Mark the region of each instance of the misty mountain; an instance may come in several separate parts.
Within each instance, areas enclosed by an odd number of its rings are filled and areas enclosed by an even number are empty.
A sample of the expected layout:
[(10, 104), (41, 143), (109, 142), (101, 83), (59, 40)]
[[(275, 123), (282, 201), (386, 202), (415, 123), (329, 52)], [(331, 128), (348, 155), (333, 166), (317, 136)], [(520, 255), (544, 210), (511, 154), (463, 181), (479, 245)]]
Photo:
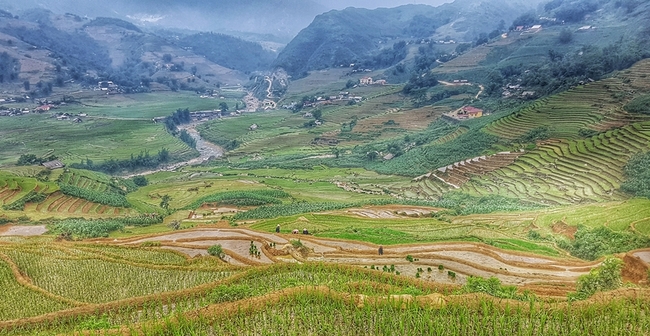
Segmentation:
[(127, 20), (142, 26), (186, 29), (201, 31), (229, 32), (234, 31), (259, 34), (271, 34), (288, 41), (299, 31), (310, 23), (315, 16), (330, 9), (312, 0), (218, 0), (214, 1), (198, 0), (117, 0), (106, 2), (82, 0), (28, 0), (17, 2), (13, 0), (0, 0), (0, 8), (15, 12), (26, 9), (37, 8), (45, 9), (58, 14), (71, 13), (81, 16), (96, 17), (114, 17)]
[(144, 31), (130, 22), (114, 18), (102, 17), (90, 19), (72, 14), (58, 15), (43, 9), (22, 11), (20, 17), (0, 11), (0, 83), (26, 88), (37, 86), (39, 90), (34, 96), (45, 95), (52, 91), (52, 86), (64, 86), (68, 83), (96, 86), (98, 80), (113, 81), (129, 92), (156, 89), (207, 89), (224, 84), (244, 84), (250, 72), (269, 69), (276, 53), (265, 50), (260, 44), (221, 34), (199, 34), (187, 35), (171, 33), (158, 35)]
[(471, 41), (481, 34), (485, 34), (511, 22), (520, 15), (535, 8), (541, 1), (507, 0), (456, 0), (455, 2), (435, 7), (424, 5), (407, 5), (394, 8), (381, 8), (373, 10), (354, 8), (330, 11), (316, 17), (314, 21), (294, 38), (280, 54), (274, 65), (284, 68), (292, 76), (300, 75), (306, 71), (361, 62), (377, 54), (399, 40), (420, 39), (433, 37), (451, 39), (458, 41)]

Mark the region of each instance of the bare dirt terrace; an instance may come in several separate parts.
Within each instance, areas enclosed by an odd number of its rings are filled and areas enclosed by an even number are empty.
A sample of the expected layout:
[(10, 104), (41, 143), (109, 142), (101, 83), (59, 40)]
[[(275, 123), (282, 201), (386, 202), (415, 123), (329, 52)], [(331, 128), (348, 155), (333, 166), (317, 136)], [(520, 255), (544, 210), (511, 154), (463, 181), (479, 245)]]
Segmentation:
[[(392, 267), (403, 275), (414, 276), (418, 273), (421, 279), (445, 283), (464, 283), (469, 275), (486, 277), (497, 276), (504, 284), (519, 285), (554, 285), (569, 289), (573, 288), (578, 277), (589, 272), (593, 268), (599, 265), (599, 261), (588, 262), (568, 257), (556, 258), (500, 249), (480, 243), (434, 243), (410, 245), (398, 245), (384, 246), (384, 255), (378, 255), (378, 245), (344, 240), (318, 238), (307, 235), (291, 235), (263, 233), (247, 229), (202, 228), (149, 236), (111, 241), (107, 240), (98, 242), (122, 245), (138, 245), (144, 242), (159, 242), (162, 248), (175, 250), (191, 257), (207, 255), (207, 250), (210, 246), (220, 244), (227, 255), (226, 261), (239, 266), (254, 266), (275, 263), (310, 261), (354, 265), (367, 268)], [(259, 257), (251, 255), (249, 251), (251, 241), (261, 253)], [(650, 251), (634, 252), (641, 256), (650, 258)], [(299, 248), (298, 239), (304, 248)]]

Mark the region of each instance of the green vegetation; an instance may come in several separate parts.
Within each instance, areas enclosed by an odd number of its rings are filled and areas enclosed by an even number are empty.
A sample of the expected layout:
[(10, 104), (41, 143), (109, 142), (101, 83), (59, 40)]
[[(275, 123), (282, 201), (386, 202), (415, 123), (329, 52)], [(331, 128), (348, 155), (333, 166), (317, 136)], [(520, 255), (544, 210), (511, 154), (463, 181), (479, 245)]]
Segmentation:
[(595, 260), (605, 255), (610, 255), (650, 246), (650, 238), (644, 236), (640, 236), (629, 232), (615, 232), (606, 227), (599, 227), (592, 229), (581, 227), (575, 235), (575, 240), (571, 242), (561, 241), (559, 243), (561, 247), (571, 252), (571, 254), (577, 257), (588, 260)]
[(0, 320), (9, 320), (40, 315), (53, 312), (64, 309), (69, 308), (71, 305), (60, 300), (55, 299), (29, 289), (21, 285), (16, 279), (12, 273), (10, 268), (4, 261), (0, 261), (0, 285), (3, 289), (3, 300), (0, 300)]
[(632, 100), (624, 107), (628, 112), (633, 113), (650, 114), (650, 95), (644, 95), (637, 97)]
[(223, 259), (225, 255), (225, 254), (221, 245), (219, 244), (211, 246), (211, 247), (207, 249), (209, 255), (213, 256)]
[(122, 207), (127, 208), (131, 206), (125, 196), (121, 194), (108, 192), (106, 191), (101, 192), (77, 187), (72, 185), (63, 184), (59, 184), (60, 190), (63, 194), (88, 200), (92, 202), (106, 205), (116, 207)]
[(158, 215), (143, 215), (143, 216), (108, 219), (102, 219), (92, 220), (72, 218), (59, 221), (52, 224), (52, 230), (56, 233), (68, 237), (91, 238), (108, 237), (109, 233), (119, 230), (123, 230), (127, 226), (147, 226), (162, 222), (162, 217)]
[(270, 204), (282, 204), (282, 199), (291, 197), (288, 193), (278, 190), (253, 190), (249, 191), (243, 191), (223, 192), (201, 197), (185, 208), (190, 209), (196, 209), (207, 203), (212, 203), (232, 205), (243, 206), (256, 206)]
[(650, 198), (650, 152), (638, 155), (632, 158), (625, 167), (625, 174), (627, 179), (621, 186), (622, 190), (637, 196)]
[(577, 291), (568, 295), (571, 300), (583, 300), (588, 298), (598, 292), (609, 291), (622, 287), (622, 280), (621, 271), (623, 266), (623, 262), (620, 259), (612, 257), (607, 257), (599, 267), (593, 269), (587, 274), (580, 277), (577, 284)]
[[(179, 42), (182, 46), (191, 48), (196, 54), (204, 56), (209, 60), (227, 68), (238, 70), (244, 72), (250, 72), (267, 69), (275, 57), (274, 53), (263, 48), (260, 44), (243, 40), (235, 37), (221, 34), (211, 33), (201, 33), (183, 37)], [(233, 53), (232, 50), (237, 50), (237, 53)]]
[(511, 299), (525, 301), (534, 300), (535, 296), (529, 292), (518, 293), (518, 288), (515, 286), (504, 286), (498, 278), (492, 277), (487, 279), (471, 276), (467, 278), (467, 282), (463, 287), (461, 291), (465, 293), (484, 293), (498, 298)]
[(27, 203), (39, 203), (44, 201), (47, 197), (47, 195), (39, 193), (33, 190), (26, 195), (17, 200), (10, 204), (4, 205), (3, 208), (5, 210), (17, 210), (22, 211)]

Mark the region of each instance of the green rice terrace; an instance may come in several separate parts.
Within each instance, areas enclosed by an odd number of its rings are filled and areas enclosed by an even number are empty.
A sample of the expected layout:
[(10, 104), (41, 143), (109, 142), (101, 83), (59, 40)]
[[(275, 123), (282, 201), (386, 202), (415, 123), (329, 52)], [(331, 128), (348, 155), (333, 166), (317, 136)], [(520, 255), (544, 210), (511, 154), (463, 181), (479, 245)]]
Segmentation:
[[(413, 335), (650, 335), (650, 117), (644, 105), (650, 92), (650, 60), (642, 60), (630, 68), (534, 101), (489, 97), (483, 84), (467, 83), (465, 91), (456, 93), (453, 85), (438, 84), (428, 93), (441, 98), (424, 102), (404, 93), (404, 85), (347, 86), (341, 69), (313, 71), (273, 102), (278, 106), (301, 103), (301, 108), (226, 112), (222, 102), (244, 107), (251, 98), (242, 90), (208, 102), (189, 94), (169, 93), (169, 102), (159, 102), (161, 93), (102, 98), (77, 98), (84, 103), (57, 107), (56, 112), (32, 113), (0, 119), (0, 336), (19, 335)], [(452, 118), (449, 113), (471, 105), (481, 107), (486, 113), (476, 118)], [(478, 66), (476, 60), (461, 59), (436, 71), (441, 74)], [(82, 111), (92, 116), (78, 122), (55, 117)], [(484, 57), (491, 52), (485, 46), (472, 52)]]

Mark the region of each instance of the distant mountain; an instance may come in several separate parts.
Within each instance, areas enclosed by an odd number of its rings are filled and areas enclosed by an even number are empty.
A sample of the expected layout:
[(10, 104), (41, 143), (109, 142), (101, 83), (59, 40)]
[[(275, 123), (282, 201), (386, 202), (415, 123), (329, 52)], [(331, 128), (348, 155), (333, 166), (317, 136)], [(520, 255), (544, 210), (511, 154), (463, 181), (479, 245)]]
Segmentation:
[(276, 54), (263, 48), (260, 44), (221, 34), (201, 34), (187, 35), (171, 33), (158, 35), (147, 32), (130, 22), (114, 18), (102, 17), (90, 19), (72, 14), (58, 15), (43, 9), (22, 11), (18, 17), (6, 12), (0, 12), (0, 85), (6, 90), (17, 92), (28, 92), (38, 96), (46, 96), (55, 86), (83, 85), (96, 86), (98, 81), (112, 81), (128, 91), (155, 89), (210, 89), (222, 84), (243, 84), (248, 80), (250, 72), (268, 70)]
[(71, 13), (81, 16), (96, 17), (115, 17), (128, 20), (139, 25), (159, 27), (189, 29), (199, 31), (227, 32), (232, 31), (260, 34), (271, 34), (288, 41), (311, 22), (315, 16), (330, 9), (312, 0), (139, 0), (115, 0), (106, 2), (82, 0), (26, 0), (18, 2), (13, 0), (0, 0), (0, 8), (15, 12), (26, 9), (35, 8), (46, 9), (58, 14)]
[(328, 12), (316, 17), (314, 21), (294, 38), (280, 54), (274, 65), (284, 68), (290, 74), (295, 76), (310, 70), (350, 64), (360, 61), (375, 54), (383, 48), (401, 39), (444, 38), (470, 42), (482, 33), (486, 34), (501, 26), (508, 24), (520, 15), (535, 8), (541, 1), (507, 0), (457, 0), (452, 3), (434, 7), (423, 5), (407, 5), (389, 9), (381, 8), (373, 10), (353, 8)]

